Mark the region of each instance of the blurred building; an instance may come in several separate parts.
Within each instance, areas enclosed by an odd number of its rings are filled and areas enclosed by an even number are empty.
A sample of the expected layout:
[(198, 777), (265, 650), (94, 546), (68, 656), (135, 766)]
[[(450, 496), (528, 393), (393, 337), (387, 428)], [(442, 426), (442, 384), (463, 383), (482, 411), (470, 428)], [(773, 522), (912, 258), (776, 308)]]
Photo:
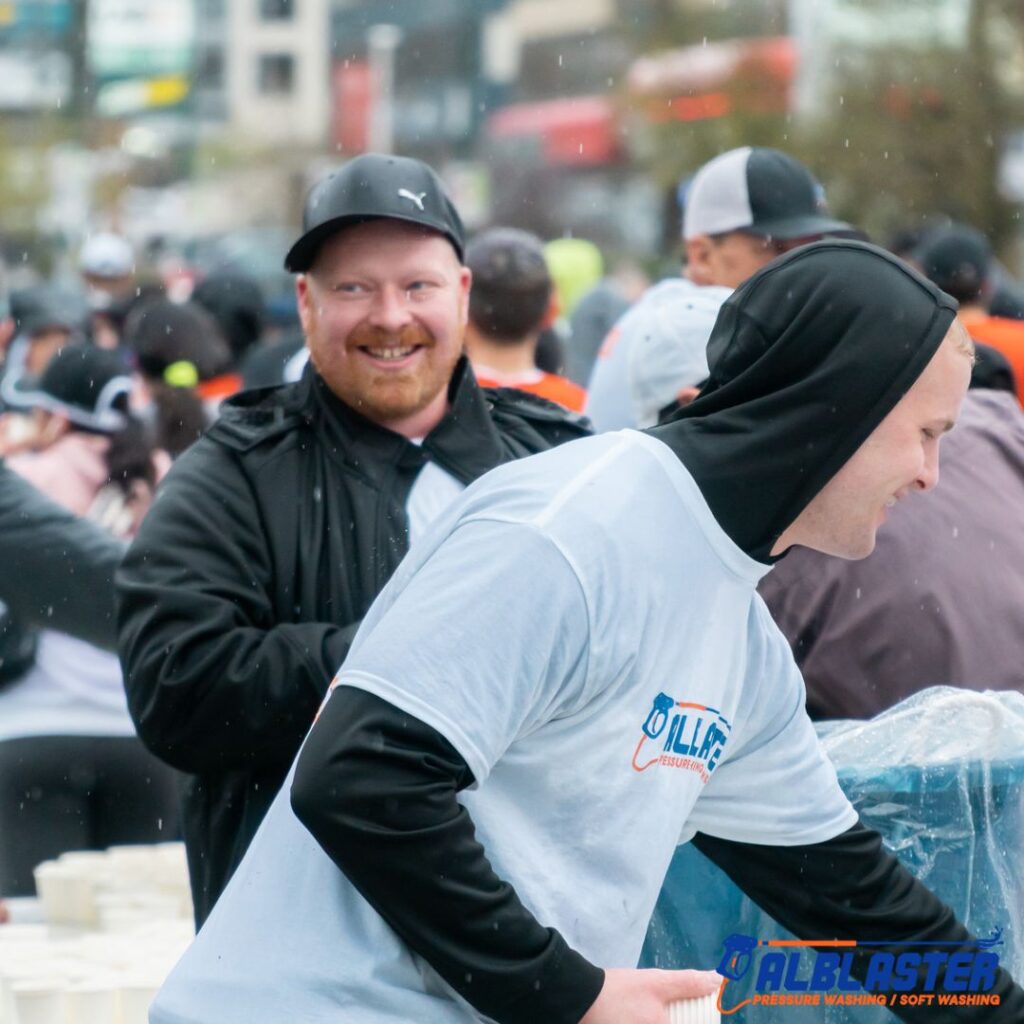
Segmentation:
[(319, 147), (327, 142), (331, 108), (329, 85), (329, 52), (328, 35), (330, 0), (252, 0), (226, 3), (224, 78), (227, 121), (233, 130), (270, 145), (285, 143)]
[(794, 87), (793, 108), (802, 116), (821, 116), (831, 109), (837, 70), (843, 61), (850, 62), (881, 49), (901, 49), (910, 53), (931, 50), (961, 51), (967, 47), (972, 0), (880, 0), (867, 4), (860, 0), (789, 0), (790, 31), (800, 54), (799, 72)]
[(227, 117), (228, 108), (227, 93), (228, 29), (227, 0), (195, 0), (197, 25), (193, 85), (195, 102), (194, 109), (197, 116), (204, 122), (223, 122)]
[(7, 114), (14, 112), (36, 113), (43, 110), (58, 110), (69, 103), (73, 94), (74, 68), (71, 52), (75, 26), (75, 10), (70, 0), (40, 0), (34, 3), (6, 1), (0, 3), (0, 112)]
[(575, 0), (569, 5), (540, 0), (394, 0), (385, 7), (370, 0), (344, 0), (336, 5), (332, 19), (334, 142), (343, 153), (387, 147), (428, 160), (442, 169), (471, 225), (487, 220), (519, 224), (548, 238), (572, 230), (621, 245), (621, 227), (637, 220), (607, 217), (608, 201), (617, 194), (620, 209), (629, 205), (629, 190), (623, 191), (627, 157), (617, 126), (614, 97), (629, 59), (629, 44), (618, 23), (619, 0)]

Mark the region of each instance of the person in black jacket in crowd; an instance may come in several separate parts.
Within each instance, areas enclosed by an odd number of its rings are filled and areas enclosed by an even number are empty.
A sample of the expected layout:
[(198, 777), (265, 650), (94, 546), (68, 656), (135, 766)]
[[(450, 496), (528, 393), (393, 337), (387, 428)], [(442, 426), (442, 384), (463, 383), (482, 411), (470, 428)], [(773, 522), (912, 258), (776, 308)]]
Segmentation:
[[(21, 625), (54, 628), (100, 647), (114, 648), (116, 639), (113, 603), (113, 576), (126, 546), (92, 522), (73, 516), (0, 462), (0, 600)], [(105, 602), (101, 597), (104, 593), (111, 595)]]
[(188, 774), (182, 818), (197, 922), (205, 920), (271, 804), (364, 615), (414, 540), (463, 487), (495, 466), (587, 433), (582, 421), (549, 402), (507, 390), (481, 391), (461, 351), (471, 273), (464, 267), (462, 222), (433, 170), (416, 160), (370, 154), (351, 161), (309, 193), (302, 235), (286, 256), (286, 267), (297, 274), (297, 299), (311, 362), (299, 383), (240, 394), (223, 405), (221, 419), (174, 465), (118, 576), (120, 649), (130, 709), (142, 740), (160, 757)]
[[(113, 576), (125, 546), (93, 523), (77, 517), (44, 496), (0, 461), (0, 683), (9, 678), (8, 663), (22, 657), (17, 666), (19, 670), (30, 662), (34, 645), (32, 634), (23, 632), (23, 627), (45, 625), (107, 649), (114, 647)], [(0, 899), (0, 924), (8, 918), (7, 906)], [(97, 598), (104, 593), (111, 595), (106, 601)]]

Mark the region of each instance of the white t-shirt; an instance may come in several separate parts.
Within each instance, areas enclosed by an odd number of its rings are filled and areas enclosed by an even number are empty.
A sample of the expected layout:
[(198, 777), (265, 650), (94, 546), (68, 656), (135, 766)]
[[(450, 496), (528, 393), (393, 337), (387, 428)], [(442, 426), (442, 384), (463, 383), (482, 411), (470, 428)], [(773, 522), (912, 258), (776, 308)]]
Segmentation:
[(417, 541), (440, 515), (459, 495), (465, 489), (465, 485), (432, 461), (426, 463), (417, 475), (406, 502), (406, 510), (409, 526), (409, 544)]
[(62, 633), (45, 629), (39, 636), (34, 662), (23, 676), (0, 691), (0, 741), (35, 736), (135, 736), (135, 729), (128, 711), (120, 664), (116, 655)]
[[(634, 966), (674, 847), (698, 830), (731, 840), (784, 845), (824, 842), (857, 820), (804, 712), (804, 688), (790, 651), (754, 589), (767, 567), (748, 558), (720, 529), (686, 469), (665, 445), (641, 433), (625, 431), (584, 439), (497, 469), (472, 485), (407, 557), (369, 612), (335, 684), (367, 689), (444, 733), (470, 766), (477, 785), (459, 795), (497, 872), (513, 884), (526, 907), (599, 966)], [(152, 1024), (253, 1024), (283, 1020), (453, 1024), (481, 1019), (374, 912), (296, 819), (289, 804), (289, 779), (200, 935), (171, 975), (153, 1006)]]

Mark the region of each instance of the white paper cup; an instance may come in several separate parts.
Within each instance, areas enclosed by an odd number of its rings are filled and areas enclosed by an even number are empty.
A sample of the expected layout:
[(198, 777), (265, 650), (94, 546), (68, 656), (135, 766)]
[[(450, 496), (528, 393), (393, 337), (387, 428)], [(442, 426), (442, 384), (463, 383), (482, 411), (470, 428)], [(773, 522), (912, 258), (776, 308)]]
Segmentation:
[(14, 1010), (14, 1020), (19, 1024), (62, 1024), (67, 1018), (66, 996), (63, 990), (65, 982), (61, 979), (49, 978), (16, 982), (12, 987)]
[(720, 1024), (721, 1017), (717, 1007), (718, 991), (701, 998), (684, 1000), (672, 1003), (669, 1007), (669, 1018), (670, 1024)]
[(122, 982), (119, 988), (119, 992), (121, 1011), (121, 1024), (148, 1024), (149, 1014), (149, 1008), (156, 996), (159, 986), (140, 980)]
[(66, 994), (68, 1013), (67, 1019), (74, 1024), (114, 1024), (120, 1019), (119, 1004), (115, 982), (111, 980), (106, 982), (90, 982), (80, 983), (69, 987)]

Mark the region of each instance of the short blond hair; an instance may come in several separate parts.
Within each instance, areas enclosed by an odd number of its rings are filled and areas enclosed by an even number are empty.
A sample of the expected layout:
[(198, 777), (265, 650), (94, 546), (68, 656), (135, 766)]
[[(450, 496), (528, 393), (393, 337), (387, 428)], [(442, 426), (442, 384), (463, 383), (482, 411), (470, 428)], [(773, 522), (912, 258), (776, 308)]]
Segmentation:
[(956, 318), (950, 328), (950, 333), (954, 332), (955, 344), (957, 351), (968, 357), (973, 368), (976, 362), (976, 347), (974, 341), (960, 319)]

